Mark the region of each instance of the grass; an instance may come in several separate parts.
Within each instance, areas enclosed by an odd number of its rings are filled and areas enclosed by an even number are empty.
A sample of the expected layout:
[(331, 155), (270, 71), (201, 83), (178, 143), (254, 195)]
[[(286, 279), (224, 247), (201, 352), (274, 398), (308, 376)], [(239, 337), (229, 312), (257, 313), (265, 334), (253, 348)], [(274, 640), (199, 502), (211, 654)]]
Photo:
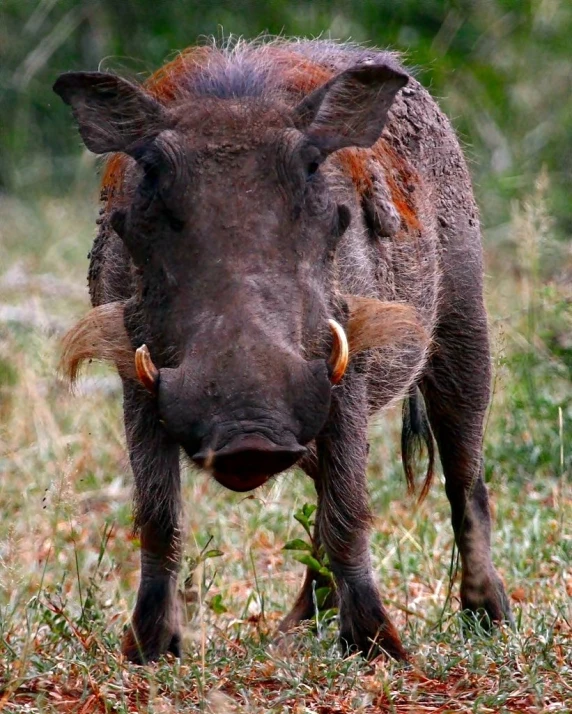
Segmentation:
[(62, 200), (1, 198), (0, 257), (0, 635), (0, 712), (291, 712), (329, 714), (348, 712), (572, 712), (572, 553), (571, 430), (572, 322), (570, 314), (572, 265), (566, 245), (553, 240), (545, 208), (546, 180), (543, 176), (528, 203), (514, 208), (512, 222), (488, 237), (488, 294), (496, 364), (495, 394), (487, 428), (486, 471), (495, 513), (494, 557), (507, 586), (517, 620), (517, 631), (501, 630), (488, 637), (478, 629), (467, 629), (459, 611), (449, 510), (441, 483), (436, 483), (426, 502), (419, 508), (407, 497), (398, 457), (399, 421), (397, 411), (386, 415), (372, 426), (373, 444), (369, 477), (375, 524), (372, 540), (373, 559), (385, 600), (415, 661), (409, 669), (384, 660), (369, 665), (357, 658), (342, 659), (337, 648), (335, 622), (318, 622), (316, 634), (301, 631), (287, 649), (272, 645), (272, 631), (295, 597), (303, 569), (285, 543), (306, 536), (294, 514), (313, 498), (311, 483), (300, 474), (288, 474), (247, 497), (230, 494), (200, 474), (184, 474), (187, 540), (182, 584), (187, 604), (183, 661), (168, 657), (150, 667), (131, 666), (118, 655), (119, 641), (133, 605), (138, 577), (138, 546), (131, 534), (130, 478), (123, 441), (119, 381), (105, 368), (94, 366), (85, 376), (75, 397), (56, 377), (58, 342), (63, 330), (87, 308), (86, 256), (94, 230), (95, 204), (73, 196)]

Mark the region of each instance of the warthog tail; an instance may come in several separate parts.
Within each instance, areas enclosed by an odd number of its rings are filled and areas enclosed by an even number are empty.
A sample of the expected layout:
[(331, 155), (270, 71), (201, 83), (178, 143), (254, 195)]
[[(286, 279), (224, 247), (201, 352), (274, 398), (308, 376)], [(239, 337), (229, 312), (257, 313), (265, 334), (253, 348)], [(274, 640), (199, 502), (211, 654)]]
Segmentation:
[(402, 414), (403, 420), (401, 443), (402, 461), (409, 492), (415, 493), (415, 468), (424, 444), (426, 448), (428, 463), (425, 477), (418, 501), (422, 502), (429, 492), (434, 475), (435, 448), (433, 436), (424, 403), (423, 397), (418, 387), (414, 384), (404, 401)]

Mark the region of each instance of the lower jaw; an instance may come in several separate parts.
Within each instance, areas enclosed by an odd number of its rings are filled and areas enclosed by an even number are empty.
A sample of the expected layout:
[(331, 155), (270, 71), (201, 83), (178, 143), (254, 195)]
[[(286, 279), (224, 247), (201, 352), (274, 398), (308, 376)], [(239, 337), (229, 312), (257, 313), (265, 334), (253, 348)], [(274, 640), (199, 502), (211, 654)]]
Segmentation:
[(215, 471), (213, 475), (215, 479), (219, 484), (232, 491), (241, 493), (251, 491), (257, 488), (265, 483), (269, 480), (270, 476), (266, 475), (258, 475), (246, 479), (232, 474), (222, 474)]

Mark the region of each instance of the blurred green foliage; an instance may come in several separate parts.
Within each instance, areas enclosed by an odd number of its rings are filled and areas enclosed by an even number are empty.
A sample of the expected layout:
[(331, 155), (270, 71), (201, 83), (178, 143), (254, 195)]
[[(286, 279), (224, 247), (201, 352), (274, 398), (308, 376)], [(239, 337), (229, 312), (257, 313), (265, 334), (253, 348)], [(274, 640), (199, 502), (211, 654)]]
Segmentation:
[(542, 166), (547, 166), (552, 185), (549, 207), (561, 236), (572, 233), (572, 61), (569, 43), (572, 35), (572, 3), (568, 0), (360, 0), (163, 0), (0, 0), (0, 190), (22, 193), (60, 191), (72, 183), (78, 168), (77, 154), (82, 150), (68, 110), (51, 92), (51, 84), (62, 70), (107, 68), (145, 77), (173, 53), (207, 35), (254, 37), (262, 33), (333, 37), (395, 48), (406, 53), (407, 60), (455, 122), (469, 151), (486, 222), (492, 226), (507, 219), (510, 200), (526, 194)]

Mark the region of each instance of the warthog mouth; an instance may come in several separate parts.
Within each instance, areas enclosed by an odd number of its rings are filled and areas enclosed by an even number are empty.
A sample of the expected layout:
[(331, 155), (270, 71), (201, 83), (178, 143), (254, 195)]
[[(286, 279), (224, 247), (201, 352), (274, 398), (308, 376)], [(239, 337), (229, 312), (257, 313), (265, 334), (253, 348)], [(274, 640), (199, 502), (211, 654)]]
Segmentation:
[(209, 449), (198, 452), (192, 458), (197, 465), (211, 472), (216, 481), (228, 489), (238, 492), (244, 492), (252, 490), (267, 482), (269, 478), (293, 466), (306, 452), (306, 448), (295, 442), (287, 445), (280, 445), (276, 444), (266, 437), (259, 434), (242, 434), (231, 440), (227, 445), (216, 451)]
[(213, 476), (218, 483), (228, 489), (235, 492), (242, 493), (254, 490), (268, 481), (271, 476), (262, 474), (246, 479), (240, 476), (233, 474), (225, 474), (214, 471)]

